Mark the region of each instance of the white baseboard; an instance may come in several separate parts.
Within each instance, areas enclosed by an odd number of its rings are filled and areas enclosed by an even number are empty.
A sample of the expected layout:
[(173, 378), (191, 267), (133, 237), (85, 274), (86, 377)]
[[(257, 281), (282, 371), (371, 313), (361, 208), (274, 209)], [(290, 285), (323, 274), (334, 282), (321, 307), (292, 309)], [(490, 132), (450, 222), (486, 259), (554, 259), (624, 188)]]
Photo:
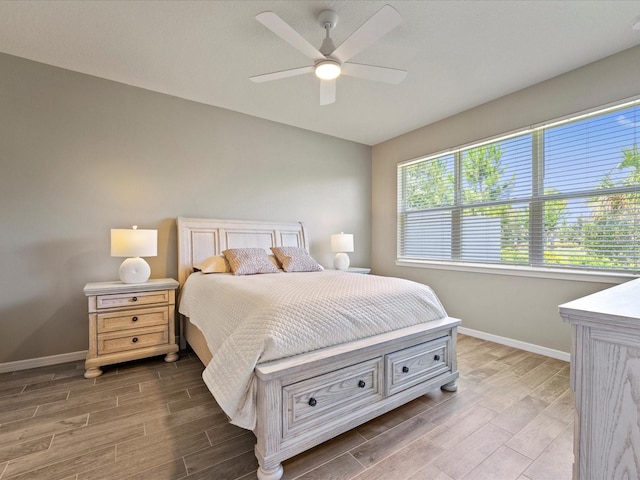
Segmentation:
[(565, 352), (524, 342), (479, 331), (463, 327), (458, 327), (458, 332), (462, 334), (505, 345), (534, 353), (569, 362), (570, 360), (570, 353)]
[[(486, 340), (554, 358), (569, 362), (571, 354), (533, 344), (491, 334), (463, 327), (458, 327), (458, 331), (462, 334)], [(69, 353), (5, 363), (0, 363), (0, 373), (10, 372), (45, 366), (47, 366), (86, 359), (87, 350)]]
[(87, 351), (77, 351), (79, 352), (74, 352), (30, 359), (4, 363), (0, 363), (0, 373), (3, 373), (16, 371), (45, 366), (55, 365), (58, 364), (86, 359)]

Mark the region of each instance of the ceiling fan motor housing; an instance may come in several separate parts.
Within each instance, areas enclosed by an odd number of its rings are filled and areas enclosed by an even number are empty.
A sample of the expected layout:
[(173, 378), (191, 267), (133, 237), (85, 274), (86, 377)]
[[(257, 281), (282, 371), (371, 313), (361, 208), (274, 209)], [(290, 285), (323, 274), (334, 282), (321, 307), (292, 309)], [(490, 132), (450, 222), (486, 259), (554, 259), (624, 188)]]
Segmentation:
[(328, 9), (329, 10), (323, 10), (318, 16), (318, 20), (322, 28), (330, 30), (334, 28), (338, 21), (338, 16), (336, 12), (332, 10)]

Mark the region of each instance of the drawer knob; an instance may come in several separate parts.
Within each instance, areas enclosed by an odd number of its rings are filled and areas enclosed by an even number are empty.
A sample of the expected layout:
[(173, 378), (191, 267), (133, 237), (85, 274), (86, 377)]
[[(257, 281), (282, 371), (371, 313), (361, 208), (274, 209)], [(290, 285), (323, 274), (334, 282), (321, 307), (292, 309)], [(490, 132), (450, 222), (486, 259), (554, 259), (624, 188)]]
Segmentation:
[(358, 385), (358, 387), (363, 388), (365, 388), (366, 384), (364, 380), (359, 380)]
[(133, 323), (134, 322), (138, 321), (138, 317), (137, 316), (133, 316), (132, 319)]
[(405, 373), (409, 373), (409, 367), (405, 366), (402, 367), (402, 372)]
[(309, 406), (313, 407), (317, 405), (317, 400), (315, 398), (311, 397), (308, 402)]
[(132, 340), (133, 343), (137, 343), (138, 341), (138, 337), (133, 337)]
[(441, 357), (439, 356), (441, 355), (435, 355), (434, 357), (434, 361), (439, 361)]
[(132, 296), (132, 301), (135, 302), (137, 302), (138, 299), (135, 295), (133, 298)]

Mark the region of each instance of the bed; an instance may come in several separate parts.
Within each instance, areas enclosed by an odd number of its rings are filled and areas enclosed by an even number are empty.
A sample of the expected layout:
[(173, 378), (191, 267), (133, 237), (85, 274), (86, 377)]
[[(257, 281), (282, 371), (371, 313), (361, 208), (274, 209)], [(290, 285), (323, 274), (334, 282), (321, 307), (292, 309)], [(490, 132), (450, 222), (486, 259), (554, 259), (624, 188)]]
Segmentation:
[[(205, 366), (204, 379), (232, 423), (253, 430), (257, 440), (255, 452), (259, 465), (257, 476), (261, 480), (279, 480), (283, 474), (283, 461), (410, 401), (436, 388), (455, 392), (458, 375), (456, 360), (456, 333), (460, 320), (448, 316), (429, 287), (404, 280), (334, 271), (253, 275), (242, 278), (230, 274), (208, 275), (193, 270), (196, 265), (229, 249), (260, 248), (271, 254), (271, 247), (295, 247), (309, 249), (304, 226), (300, 223), (181, 218), (177, 219), (178, 235), (178, 277), (181, 288), (179, 304), (181, 313), (180, 338), (183, 347), (188, 342)], [(265, 297), (253, 297), (239, 289), (243, 300), (234, 304), (241, 310), (236, 314), (247, 321), (223, 324), (230, 307), (224, 304), (232, 289), (249, 285), (251, 291), (271, 291), (281, 287), (287, 302), (302, 299), (303, 304), (265, 304)], [(281, 341), (265, 340), (257, 334), (264, 327), (281, 332), (293, 332), (298, 340), (304, 336), (311, 344), (285, 346)], [(344, 300), (329, 295), (330, 304), (319, 303), (325, 288), (350, 293)], [(341, 316), (350, 319), (358, 328), (338, 327)], [(230, 349), (223, 334), (238, 335)], [(222, 317), (222, 324), (211, 326), (208, 317)], [(251, 352), (244, 354), (249, 345), (261, 348), (258, 355)], [(288, 310), (294, 313), (280, 319), (280, 313)], [(363, 301), (360, 296), (375, 292)]]

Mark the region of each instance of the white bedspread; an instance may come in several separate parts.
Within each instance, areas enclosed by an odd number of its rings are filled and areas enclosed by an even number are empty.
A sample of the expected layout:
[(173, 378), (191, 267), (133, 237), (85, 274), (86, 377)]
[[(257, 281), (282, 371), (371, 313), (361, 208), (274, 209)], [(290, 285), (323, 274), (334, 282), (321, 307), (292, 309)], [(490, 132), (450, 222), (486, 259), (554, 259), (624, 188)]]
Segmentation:
[(445, 310), (432, 290), (424, 285), (402, 279), (333, 271), (307, 273), (285, 273), (242, 276), (194, 273), (186, 281), (182, 291), (179, 311), (203, 332), (213, 356), (202, 377), (219, 404), (234, 424), (251, 430), (255, 428), (255, 404), (256, 384), (254, 369), (257, 364), (446, 317)]

